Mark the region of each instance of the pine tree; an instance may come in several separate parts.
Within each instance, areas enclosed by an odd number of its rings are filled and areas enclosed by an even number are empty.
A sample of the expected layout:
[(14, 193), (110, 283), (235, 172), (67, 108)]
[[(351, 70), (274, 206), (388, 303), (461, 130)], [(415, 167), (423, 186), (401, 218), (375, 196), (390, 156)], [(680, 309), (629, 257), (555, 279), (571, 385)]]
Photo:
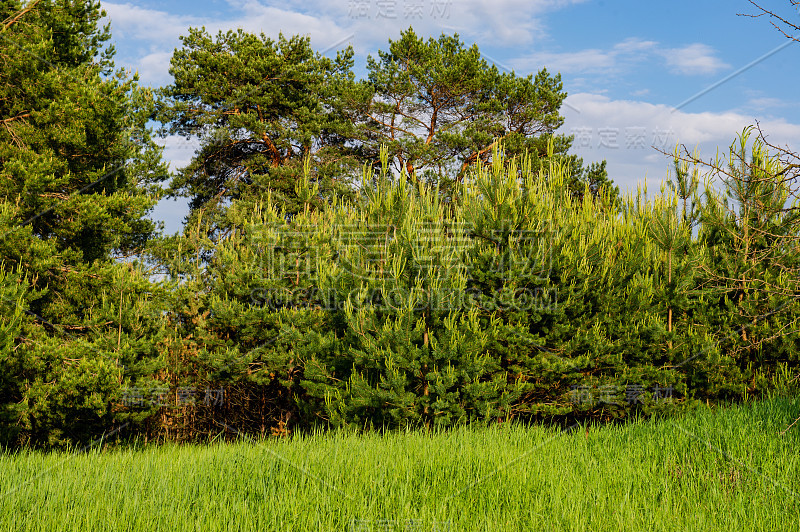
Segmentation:
[(796, 245), (799, 222), (796, 191), (792, 191), (791, 167), (769, 152), (763, 138), (756, 138), (748, 149), (752, 128), (746, 128), (730, 148), (726, 164), (718, 160), (707, 163), (695, 159), (690, 161), (707, 166), (712, 175), (721, 177), (723, 188), (719, 193), (707, 187), (707, 198), (702, 207), (701, 235), (709, 252), (709, 265), (703, 273), (707, 284), (713, 289), (715, 305), (707, 311), (707, 318), (718, 329), (719, 343), (729, 375), (717, 384), (727, 395), (740, 395), (747, 389), (750, 394), (768, 389), (777, 364), (796, 364), (798, 337), (787, 332), (795, 330), (798, 319), (797, 294), (798, 251)]
[(478, 161), (489, 164), (495, 147), (502, 141), (506, 158), (530, 156), (534, 169), (548, 168), (546, 161), (548, 143), (553, 143), (552, 156), (566, 159), (573, 168), (571, 187), (576, 193), (583, 194), (584, 183), (590, 183), (596, 196), (601, 187), (612, 188), (604, 163), (596, 163), (584, 168), (582, 159), (567, 154), (573, 138), (556, 132), (565, 120), (558, 112), (566, 97), (560, 75), (552, 75), (545, 69), (527, 76), (518, 76), (515, 72), (501, 73), (484, 59), (476, 45), (467, 48), (457, 34), (423, 40), (410, 27), (395, 41), (389, 40), (389, 51), (378, 51), (378, 58), (368, 57), (368, 76), (360, 85), (361, 89), (344, 95), (346, 111), (357, 126), (355, 140), (362, 146), (363, 156), (377, 167), (379, 146), (387, 145), (395, 172), (403, 170), (409, 179), (416, 178), (438, 185), (446, 196), (453, 194), (453, 184), (463, 179), (471, 165)]
[(133, 259), (154, 232), (154, 223), (145, 217), (158, 199), (158, 184), (167, 174), (145, 125), (152, 110), (152, 96), (123, 73), (113, 71), (113, 47), (105, 47), (109, 30), (96, 25), (104, 13), (97, 2), (56, 0), (29, 3), (5, 2), (0, 8), (2, 24), (0, 51), (4, 66), (0, 76), (0, 260), (4, 274), (15, 274), (28, 295), (19, 305), (27, 315), (11, 350), (3, 350), (4, 366), (14, 369), (7, 377), (1, 400), (13, 438), (44, 444), (84, 441), (112, 428), (123, 379), (123, 366), (130, 369), (152, 353), (151, 339), (141, 340), (143, 329), (157, 332), (156, 311), (144, 302), (153, 289)]
[(338, 94), (346, 90), (352, 79), (352, 49), (341, 51), (333, 61), (313, 51), (308, 38), (279, 36), (278, 40), (237, 31), (221, 32), (214, 38), (203, 29), (191, 28), (172, 57), (170, 71), (175, 79), (173, 84), (163, 89), (160, 116), (165, 132), (199, 140), (200, 147), (189, 165), (181, 170), (170, 186), (172, 194), (188, 197), (194, 217), (203, 208), (213, 230), (222, 220), (220, 215), (231, 200), (248, 201), (252, 207), (261, 202), (269, 189), (275, 203), (289, 215), (296, 213), (300, 205), (294, 186), (303, 174), (303, 162), (311, 156), (314, 180), (320, 184), (319, 202), (330, 198), (334, 191), (341, 195), (347, 192), (354, 162), (350, 149), (345, 144), (350, 126), (337, 109)]

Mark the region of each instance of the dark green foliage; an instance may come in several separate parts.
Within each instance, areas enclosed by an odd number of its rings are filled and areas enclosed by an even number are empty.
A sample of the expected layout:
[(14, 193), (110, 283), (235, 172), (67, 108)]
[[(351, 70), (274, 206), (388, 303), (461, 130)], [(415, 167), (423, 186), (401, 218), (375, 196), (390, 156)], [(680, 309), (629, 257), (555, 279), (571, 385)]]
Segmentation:
[[(777, 158), (782, 153), (770, 154), (762, 138), (756, 138), (748, 150), (751, 129), (746, 129), (731, 147), (727, 161), (723, 163), (718, 160), (709, 165), (711, 174), (722, 178), (725, 187), (720, 193), (707, 189), (707, 199), (700, 211), (701, 224), (699, 238), (709, 258), (701, 273), (702, 282), (708, 287), (710, 304), (697, 313), (697, 319), (714, 331), (717, 338), (721, 364), (731, 376), (729, 381), (712, 383), (706, 393), (713, 393), (716, 386), (730, 396), (764, 393), (783, 367), (796, 367), (798, 360), (798, 338), (796, 334), (798, 319), (798, 269), (800, 262), (796, 243), (800, 226), (796, 193), (792, 188), (796, 179), (796, 168)], [(700, 164), (695, 156), (688, 161)]]
[(535, 169), (546, 163), (548, 142), (553, 142), (552, 156), (567, 157), (574, 166), (572, 187), (576, 193), (583, 193), (583, 182), (591, 183), (595, 194), (602, 185), (610, 186), (604, 163), (582, 168), (582, 161), (573, 155), (567, 156), (573, 138), (555, 133), (565, 120), (558, 112), (566, 97), (560, 75), (553, 76), (546, 69), (521, 78), (515, 72), (503, 73), (484, 59), (476, 45), (466, 48), (458, 35), (445, 35), (426, 41), (409, 28), (395, 41), (389, 41), (389, 51), (379, 51), (377, 59), (368, 57), (368, 78), (345, 104), (354, 123), (358, 124), (356, 140), (361, 143), (364, 155), (377, 165), (380, 146), (386, 145), (396, 171), (437, 185), (447, 197), (455, 193), (453, 186), (463, 178), (468, 168), (478, 160), (489, 164), (495, 146), (502, 141), (505, 158), (531, 156)]
[[(730, 314), (730, 306), (715, 307), (713, 293), (703, 285), (709, 265), (700, 238), (692, 236), (676, 196), (666, 194), (651, 201), (627, 196), (612, 210), (609, 192), (572, 194), (569, 160), (554, 158), (536, 174), (529, 158), (520, 165), (505, 160), (496, 148), (491, 166), (474, 167), (459, 186), (459, 203), (445, 203), (434, 188), (390, 177), (386, 149), (380, 175), (365, 174), (363, 183), (372, 183), (352, 202), (338, 202), (318, 211), (309, 200), (288, 224), (281, 213), (269, 206), (249, 212), (233, 206), (228, 215), (240, 230), (216, 244), (216, 257), (199, 277), (206, 306), (195, 311), (204, 330), (188, 329), (208, 350), (202, 362), (221, 383), (251, 382), (260, 389), (274, 430), (318, 424), (360, 427), (444, 427), (466, 422), (523, 419), (621, 418), (633, 413), (654, 414), (689, 406), (696, 399), (736, 398), (778, 385), (777, 375), (752, 358), (749, 370), (733, 363), (714, 320)], [(297, 197), (314, 198), (315, 187), (307, 175), (296, 187)], [(745, 383), (756, 374), (761, 381), (755, 389)], [(250, 431), (256, 425), (231, 412)]]
[[(191, 30), (171, 62), (175, 81), (157, 105), (149, 92), (113, 69), (107, 31), (96, 26), (102, 13), (96, 2), (55, 0), (28, 4), (2, 3), (0, 100), (0, 445), (78, 446), (112, 433), (181, 440), (247, 433), (278, 434), (311, 427), (443, 428), (471, 422), (609, 420), (666, 413), (694, 404), (796, 390), (800, 218), (790, 181), (798, 166), (769, 154), (761, 140), (748, 149), (746, 130), (725, 164), (711, 163), (711, 172), (724, 177), (721, 192), (708, 185), (700, 195), (698, 157), (675, 155), (675, 179), (657, 195), (619, 195), (601, 162), (588, 165), (569, 153), (571, 138), (557, 134), (564, 94), (559, 76), (501, 74), (455, 36), (423, 41), (410, 29), (369, 64), (369, 79), (353, 80), (351, 49), (330, 60), (312, 51), (308, 39), (257, 37), (238, 30), (211, 38), (204, 30)], [(165, 170), (145, 123), (155, 115), (165, 122), (164, 132), (199, 138), (200, 150), (173, 182), (171, 192), (191, 197), (192, 213), (182, 235), (157, 238), (146, 215), (160, 196)]]
[(384, 165), (375, 190), (366, 190), (362, 206), (345, 206), (334, 213), (331, 222), (337, 258), (320, 281), (337, 304), (330, 310), (335, 321), (344, 324), (339, 339), (343, 346), (333, 352), (317, 351), (309, 361), (315, 371), (306, 373), (307, 389), (327, 415), (327, 421), (335, 425), (376, 426), (450, 426), (460, 421), (492, 416), (492, 404), (503, 388), (487, 380), (493, 361), (484, 352), (486, 341), (465, 294), (466, 271), (462, 259), (468, 236), (435, 192), (424, 187), (416, 190), (405, 180), (389, 181), (387, 156), (384, 152)]
[(123, 367), (133, 369), (156, 356), (152, 344), (159, 332), (149, 300), (154, 290), (138, 265), (118, 262), (141, 250), (155, 228), (145, 217), (158, 198), (157, 183), (167, 177), (157, 147), (152, 143), (145, 125), (153, 105), (151, 94), (120, 72), (113, 73), (112, 49), (103, 47), (109, 37), (108, 28), (98, 28), (97, 21), (104, 15), (96, 1), (34, 1), (25, 10), (16, 2), (4, 2), (0, 8), (0, 19), (4, 19), (0, 53), (4, 65), (0, 77), (0, 277), (4, 282), (2, 326), (6, 339), (0, 352), (3, 375), (0, 397), (2, 432), (5, 444), (23, 441), (44, 445), (86, 442), (117, 426), (117, 408), (114, 404), (121, 394)]
[[(181, 170), (171, 187), (172, 192), (189, 198), (193, 213), (204, 207), (215, 218), (231, 200), (256, 202), (270, 190), (274, 201), (288, 213), (296, 212), (300, 203), (294, 192), (296, 181), (303, 171), (303, 163), (308, 156), (313, 160), (314, 178), (320, 182), (319, 201), (329, 199), (334, 191), (344, 195), (348, 190), (348, 176), (356, 164), (345, 144), (349, 124), (343, 121), (335, 106), (338, 95), (352, 78), (352, 49), (340, 52), (333, 61), (313, 51), (308, 38), (279, 36), (277, 41), (238, 30), (218, 34), (214, 40), (204, 29), (190, 29), (187, 36), (182, 37), (183, 47), (172, 56), (170, 72), (176, 80), (162, 91), (165, 97), (159, 117), (166, 124), (165, 132), (199, 139), (201, 146), (189, 166)], [(214, 218), (215, 225), (222, 220)]]

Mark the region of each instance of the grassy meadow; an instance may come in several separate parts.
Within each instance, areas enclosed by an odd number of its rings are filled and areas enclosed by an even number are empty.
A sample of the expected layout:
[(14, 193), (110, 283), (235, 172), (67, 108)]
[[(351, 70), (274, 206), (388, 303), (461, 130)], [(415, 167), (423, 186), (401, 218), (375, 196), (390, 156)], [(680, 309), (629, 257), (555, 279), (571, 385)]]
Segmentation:
[(800, 412), (800, 399), (777, 399), (718, 409), (703, 408), (679, 418), (569, 431), (509, 425), (486, 428), (463, 428), (440, 433), (407, 432), (357, 434), (333, 433), (205, 445), (128, 447), (75, 453), (43, 453), (28, 451), (0, 455), (0, 530), (93, 530), (144, 531), (169, 530), (420, 530), (574, 530), (579, 531), (710, 530), (797, 530), (800, 515), (800, 423), (782, 434)]

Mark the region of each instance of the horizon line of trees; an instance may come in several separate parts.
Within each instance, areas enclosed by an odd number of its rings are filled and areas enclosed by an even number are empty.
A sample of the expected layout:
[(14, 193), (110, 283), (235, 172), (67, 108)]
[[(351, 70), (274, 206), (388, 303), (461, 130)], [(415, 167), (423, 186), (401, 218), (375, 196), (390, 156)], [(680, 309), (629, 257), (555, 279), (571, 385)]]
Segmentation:
[[(467, 422), (608, 420), (678, 411), (700, 401), (733, 400), (796, 389), (798, 369), (798, 247), (797, 155), (745, 129), (724, 160), (708, 161), (676, 148), (674, 176), (656, 196), (618, 193), (602, 163), (585, 164), (569, 151), (572, 137), (557, 134), (564, 93), (559, 75), (501, 73), (455, 35), (425, 41), (409, 29), (368, 62), (368, 79), (354, 79), (351, 48), (330, 59), (313, 51), (306, 37), (270, 39), (235, 30), (212, 37), (203, 29), (191, 29), (170, 62), (174, 83), (154, 92), (113, 67), (109, 28), (97, 26), (104, 13), (95, 0), (11, 1), (0, 4), (0, 249), (0, 445), (48, 447), (81, 444), (112, 436), (188, 440), (219, 434), (280, 434), (316, 427), (448, 427)], [(157, 117), (162, 133), (198, 137), (201, 146), (188, 166), (170, 177), (147, 123)], [(163, 236), (147, 215), (165, 194), (189, 197), (191, 210), (182, 235)], [(723, 181), (721, 191), (708, 185), (715, 176)]]

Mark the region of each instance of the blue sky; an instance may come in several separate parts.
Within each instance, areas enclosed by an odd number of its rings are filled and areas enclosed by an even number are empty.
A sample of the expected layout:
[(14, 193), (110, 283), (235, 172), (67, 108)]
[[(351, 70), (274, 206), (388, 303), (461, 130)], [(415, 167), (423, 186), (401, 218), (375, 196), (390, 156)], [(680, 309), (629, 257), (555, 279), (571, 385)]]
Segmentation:
[[(189, 26), (204, 26), (211, 31), (239, 28), (276, 37), (278, 33), (310, 35), (313, 48), (331, 54), (351, 43), (356, 51), (356, 75), (363, 75), (367, 56), (388, 48), (388, 41), (410, 26), (423, 36), (457, 33), (468, 46), (475, 42), (484, 54), (501, 68), (512, 69), (519, 75), (535, 74), (542, 66), (561, 74), (568, 97), (561, 113), (567, 118), (561, 132), (576, 135), (573, 151), (588, 161), (607, 159), (610, 177), (624, 190), (634, 188), (645, 180), (654, 188), (667, 176), (670, 160), (652, 148), (652, 144), (671, 151), (677, 141), (700, 149), (706, 160), (727, 147), (743, 127), (758, 121), (773, 143), (800, 149), (800, 43), (792, 43), (775, 29), (766, 18), (747, 18), (736, 14), (757, 12), (747, 0), (647, 2), (628, 0), (314, 0), (277, 2), (270, 0), (180, 0), (167, 3), (147, 0), (134, 3), (102, 2), (111, 22), (118, 64), (138, 71), (143, 82), (155, 86), (169, 84), (168, 60)], [(164, 157), (176, 168), (188, 163), (195, 145), (178, 138), (167, 138)], [(186, 210), (182, 202), (165, 201), (158, 206), (153, 217), (165, 221), (167, 231), (178, 230)], [(787, 18), (800, 24), (800, 15), (787, 0), (763, 0)]]

